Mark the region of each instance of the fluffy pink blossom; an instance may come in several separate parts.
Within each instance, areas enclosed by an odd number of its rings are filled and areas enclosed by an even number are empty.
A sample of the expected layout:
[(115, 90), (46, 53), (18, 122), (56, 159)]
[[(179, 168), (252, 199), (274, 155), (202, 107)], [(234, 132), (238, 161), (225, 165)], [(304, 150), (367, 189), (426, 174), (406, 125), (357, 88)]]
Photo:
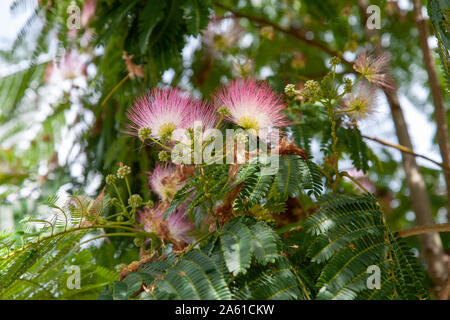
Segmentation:
[(206, 29), (203, 33), (202, 39), (208, 49), (220, 51), (230, 48), (236, 45), (239, 41), (244, 33), (244, 29), (240, 26), (238, 22), (231, 18), (219, 19), (212, 17)]
[(178, 179), (171, 179), (176, 169), (170, 164), (162, 165), (157, 164), (154, 170), (149, 177), (149, 184), (152, 190), (159, 196), (162, 201), (166, 200), (171, 199), (176, 192), (183, 186), (178, 183)]
[(81, 18), (81, 23), (83, 27), (86, 27), (95, 14), (96, 8), (96, 0), (87, 0), (84, 4), (82, 9)]
[(139, 212), (137, 216), (137, 222), (141, 224), (145, 231), (155, 233), (162, 239), (182, 246), (183, 243), (192, 243), (193, 238), (190, 234), (194, 227), (187, 216), (183, 216), (185, 212), (185, 208), (181, 206), (176, 209), (165, 221), (164, 219), (164, 215), (167, 208), (167, 203), (156, 203), (154, 208)]
[(351, 169), (346, 172), (355, 179), (359, 181), (359, 182), (365, 189), (371, 193), (373, 193), (377, 190), (373, 182), (366, 176), (362, 170), (357, 170), (355, 167)]
[(204, 101), (198, 100), (193, 101), (193, 106), (190, 111), (188, 117), (187, 121), (185, 124), (185, 129), (196, 129), (197, 125), (201, 125), (202, 129), (205, 130), (215, 128), (218, 122), (219, 118), (217, 113), (217, 109), (211, 103)]
[(177, 129), (182, 129), (185, 127), (189, 114), (193, 108), (193, 103), (188, 97), (184, 96), (181, 90), (174, 88), (170, 89), (153, 89), (150, 94), (136, 100), (135, 104), (127, 113), (128, 119), (132, 122), (130, 126), (132, 130), (131, 134), (138, 135), (140, 130), (144, 128), (149, 129), (151, 137), (159, 140), (171, 137), (172, 133)]
[(253, 129), (257, 131), (261, 129), (267, 129), (271, 127), (282, 127), (289, 124), (282, 113), (285, 105), (282, 101), (281, 96), (277, 94), (264, 82), (258, 82), (252, 78), (247, 80), (238, 80), (234, 81), (217, 94), (217, 107), (225, 106), (229, 110), (228, 120), (246, 129)]
[(80, 55), (77, 51), (73, 50), (67, 53), (59, 64), (53, 62), (47, 65), (45, 72), (44, 82), (57, 82), (68, 79), (73, 79), (78, 77), (87, 75), (86, 70), (86, 64), (82, 60)]
[(356, 60), (354, 64), (354, 70), (364, 76), (369, 82), (373, 83), (378, 86), (393, 89), (395, 89), (392, 78), (389, 73), (389, 63), (390, 59), (388, 55), (384, 54), (381, 55), (375, 59), (367, 55), (366, 51), (363, 51)]

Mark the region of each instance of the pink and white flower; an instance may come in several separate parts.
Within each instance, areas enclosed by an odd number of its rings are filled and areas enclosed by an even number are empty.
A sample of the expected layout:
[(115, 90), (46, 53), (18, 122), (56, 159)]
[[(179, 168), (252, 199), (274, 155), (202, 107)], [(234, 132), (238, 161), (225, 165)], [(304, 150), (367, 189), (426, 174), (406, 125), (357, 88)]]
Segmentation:
[(171, 199), (175, 194), (182, 186), (179, 182), (174, 176), (175, 169), (171, 164), (161, 165), (157, 164), (155, 168), (151, 175), (149, 175), (149, 184), (153, 192), (154, 192), (159, 196), (162, 201)]
[(209, 129), (215, 128), (219, 120), (216, 107), (208, 102), (200, 100), (195, 100), (191, 109), (188, 118), (187, 122), (185, 124), (185, 129), (197, 129), (197, 125), (201, 125), (203, 131)]
[(217, 99), (216, 103), (219, 108), (223, 106), (228, 109), (229, 113), (226, 119), (246, 129), (253, 129), (256, 131), (273, 127), (282, 127), (289, 124), (282, 113), (285, 105), (282, 101), (281, 96), (277, 94), (264, 82), (258, 82), (252, 78), (247, 80), (238, 80), (234, 81), (217, 94)]
[(163, 202), (164, 203), (156, 203), (154, 209), (147, 209), (144, 211), (138, 212), (137, 218), (137, 222), (141, 224), (145, 231), (155, 233), (163, 240), (171, 242), (181, 247), (185, 244), (193, 242), (193, 238), (190, 234), (194, 227), (187, 216), (183, 216), (185, 212), (185, 208), (181, 206), (176, 209), (165, 221), (164, 219), (164, 215), (167, 209), (167, 203)]
[(396, 89), (393, 83), (393, 80), (389, 73), (389, 63), (390, 59), (388, 55), (384, 54), (380, 55), (378, 58), (374, 59), (366, 54), (366, 51), (363, 51), (358, 57), (355, 62), (353, 67), (355, 71), (356, 71), (362, 75), (370, 82), (378, 86), (387, 88), (395, 90)]
[(366, 118), (370, 115), (374, 113), (375, 101), (375, 88), (362, 83), (357, 90), (356, 94), (352, 92), (347, 94), (342, 101), (343, 107), (346, 112), (352, 120), (357, 120)]
[(58, 83), (64, 80), (71, 80), (80, 77), (84, 77), (87, 75), (86, 70), (86, 64), (80, 55), (77, 50), (72, 50), (65, 55), (60, 63), (53, 62), (47, 65), (45, 72), (44, 81), (46, 83)]
[(179, 89), (174, 88), (170, 89), (153, 89), (150, 94), (138, 99), (133, 106), (127, 113), (127, 117), (133, 123), (129, 126), (132, 130), (131, 134), (141, 137), (139, 133), (141, 129), (147, 130), (148, 134), (155, 139), (160, 140), (170, 138), (173, 132), (177, 129), (183, 129), (185, 126), (190, 113), (193, 108), (192, 101), (187, 97)]

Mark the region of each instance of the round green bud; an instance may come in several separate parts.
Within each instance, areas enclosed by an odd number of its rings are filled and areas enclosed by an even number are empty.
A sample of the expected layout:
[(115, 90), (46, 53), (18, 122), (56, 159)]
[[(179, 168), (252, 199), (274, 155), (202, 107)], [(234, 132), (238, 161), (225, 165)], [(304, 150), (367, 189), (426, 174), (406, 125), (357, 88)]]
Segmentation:
[(147, 200), (149, 201), (145, 202), (145, 208), (150, 209), (152, 209), (153, 208), (155, 204), (152, 200)]
[(332, 66), (336, 66), (340, 64), (341, 64), (341, 59), (339, 57), (335, 56), (331, 58), (330, 61), (330, 65)]
[(131, 173), (131, 168), (128, 166), (124, 165), (120, 167), (117, 172), (117, 177), (121, 179), (124, 179), (127, 175)]
[(223, 116), (227, 116), (230, 115), (229, 109), (225, 106), (222, 106), (217, 109), (217, 113)]
[(112, 174), (110, 174), (106, 176), (105, 180), (107, 184), (113, 184), (116, 180), (116, 176)]
[(160, 161), (166, 161), (170, 160), (170, 155), (169, 153), (165, 151), (162, 151), (158, 153), (158, 157)]
[(132, 208), (136, 208), (139, 207), (142, 203), (143, 202), (142, 197), (138, 194), (134, 194), (128, 199), (128, 203)]
[(141, 141), (145, 141), (145, 140), (150, 138), (151, 133), (151, 129), (148, 127), (141, 127), (138, 132), (138, 136)]
[(122, 222), (124, 219), (125, 218), (121, 215), (117, 217), (116, 220), (118, 222)]
[(295, 94), (299, 92), (295, 89), (295, 85), (293, 84), (287, 84), (285, 87), (284, 91), (286, 95), (290, 97), (295, 95)]

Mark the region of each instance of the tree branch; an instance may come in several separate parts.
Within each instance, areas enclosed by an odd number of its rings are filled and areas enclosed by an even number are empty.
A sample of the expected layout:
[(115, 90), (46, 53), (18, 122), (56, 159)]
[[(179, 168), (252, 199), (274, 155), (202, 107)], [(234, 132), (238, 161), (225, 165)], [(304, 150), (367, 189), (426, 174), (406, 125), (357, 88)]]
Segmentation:
[(405, 238), (406, 237), (432, 232), (450, 232), (450, 223), (446, 223), (442, 224), (438, 224), (430, 225), (418, 226), (403, 230), (399, 231), (397, 236)]
[(419, 154), (416, 153), (410, 149), (404, 146), (390, 143), (377, 138), (365, 136), (366, 135), (362, 135), (363, 138), (377, 142), (383, 145), (391, 147), (396, 149), (402, 152), (410, 154), (416, 157), (419, 157), (431, 162), (439, 166), (443, 169), (449, 172), (450, 172), (450, 167), (448, 167), (442, 163), (441, 163), (426, 156)]
[(290, 27), (291, 28), (284, 28), (270, 21), (260, 17), (256, 17), (248, 14), (243, 13), (237, 10), (222, 4), (218, 2), (214, 2), (214, 5), (230, 12), (236, 17), (245, 18), (251, 21), (264, 26), (271, 26), (276, 30), (285, 34), (290, 35), (305, 43), (309, 45), (317, 48), (331, 56), (339, 56), (343, 62), (349, 66), (353, 66), (352, 62), (344, 58), (341, 53), (330, 48), (325, 44), (320, 42), (313, 39), (308, 39), (306, 36), (306, 31), (302, 29)]
[[(446, 117), (446, 113), (442, 94), (442, 90), (435, 67), (432, 52), (428, 44), (428, 40), (429, 34), (425, 20), (422, 14), (422, 0), (414, 0), (414, 16), (419, 36), (419, 42), (423, 55), (423, 59), (426, 71), (427, 71), (431, 94), (435, 109), (434, 113), (437, 126), (437, 132), (436, 134), (439, 147), (443, 162), (448, 167), (450, 167), (450, 142)], [(450, 171), (444, 172), (447, 189), (447, 197), (450, 204)], [(450, 217), (450, 209), (449, 213), (448, 217)]]

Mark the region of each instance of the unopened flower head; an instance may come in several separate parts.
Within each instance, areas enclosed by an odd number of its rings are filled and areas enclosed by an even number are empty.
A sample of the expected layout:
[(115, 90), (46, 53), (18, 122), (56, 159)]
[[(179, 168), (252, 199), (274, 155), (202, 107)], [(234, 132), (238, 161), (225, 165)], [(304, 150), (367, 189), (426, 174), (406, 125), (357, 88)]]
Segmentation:
[(343, 83), (344, 81), (344, 90), (346, 93), (350, 93), (352, 91), (353, 85), (352, 80), (349, 78), (344, 78)]
[(138, 136), (141, 141), (145, 141), (145, 140), (150, 138), (151, 134), (151, 129), (148, 127), (143, 127), (138, 130)]
[(375, 92), (374, 88), (363, 84), (361, 84), (356, 95), (352, 93), (348, 94), (343, 101), (344, 107), (347, 110), (350, 117), (356, 120), (365, 118), (369, 115), (373, 113), (374, 109)]
[(148, 133), (154, 138), (160, 140), (170, 138), (173, 132), (177, 129), (183, 127), (191, 110), (194, 107), (192, 102), (188, 97), (184, 97), (180, 89), (154, 89), (151, 94), (138, 99), (135, 104), (127, 113), (128, 118), (133, 123), (129, 126), (132, 130), (132, 134), (138, 135), (141, 128), (148, 128), (146, 132), (140, 133)]
[(112, 174), (108, 174), (110, 175), (107, 175), (105, 180), (107, 184), (113, 184), (115, 182), (116, 178), (116, 176)]
[(358, 57), (355, 62), (353, 67), (355, 71), (356, 71), (362, 75), (370, 82), (378, 86), (383, 87), (394, 89), (393, 80), (389, 73), (389, 57), (385, 54), (380, 55), (378, 58), (374, 59), (367, 55), (366, 51), (363, 51)]
[(172, 198), (175, 194), (181, 187), (178, 182), (175, 178), (171, 178), (175, 170), (172, 165), (166, 164), (168, 165), (156, 165), (156, 166), (153, 172), (149, 177), (149, 184), (152, 190), (159, 196), (161, 200), (168, 200)]
[(285, 87), (284, 91), (287, 96), (291, 97), (296, 95), (300, 93), (298, 90), (297, 91), (294, 84), (287, 84)]
[(164, 151), (160, 151), (158, 154), (158, 159), (163, 162), (171, 160), (170, 159), (170, 154), (168, 152)]
[(230, 114), (230, 113), (227, 107), (226, 106), (222, 106), (217, 109), (217, 113), (223, 116), (229, 116)]
[(132, 208), (136, 208), (142, 205), (143, 200), (141, 196), (138, 194), (134, 194), (128, 199), (128, 203)]
[(317, 81), (313, 80), (309, 80), (305, 83), (304, 88), (302, 94), (305, 99), (310, 101), (313, 102), (320, 98), (322, 91), (321, 93), (321, 88), (320, 84)]
[(121, 165), (117, 172), (117, 176), (119, 179), (123, 179), (124, 178), (129, 174), (131, 173), (131, 168), (129, 166), (120, 164)]
[(330, 61), (330, 65), (332, 66), (336, 66), (340, 64), (341, 63), (341, 59), (339, 57), (335, 56), (331, 58)]
[(253, 129), (257, 131), (261, 129), (265, 129), (271, 127), (280, 127), (285, 126), (287, 122), (282, 112), (285, 105), (278, 94), (274, 93), (270, 87), (264, 82), (258, 82), (252, 79), (240, 80), (234, 81), (220, 92), (217, 94), (217, 104), (221, 106), (226, 106), (231, 114), (226, 119), (246, 129)]

